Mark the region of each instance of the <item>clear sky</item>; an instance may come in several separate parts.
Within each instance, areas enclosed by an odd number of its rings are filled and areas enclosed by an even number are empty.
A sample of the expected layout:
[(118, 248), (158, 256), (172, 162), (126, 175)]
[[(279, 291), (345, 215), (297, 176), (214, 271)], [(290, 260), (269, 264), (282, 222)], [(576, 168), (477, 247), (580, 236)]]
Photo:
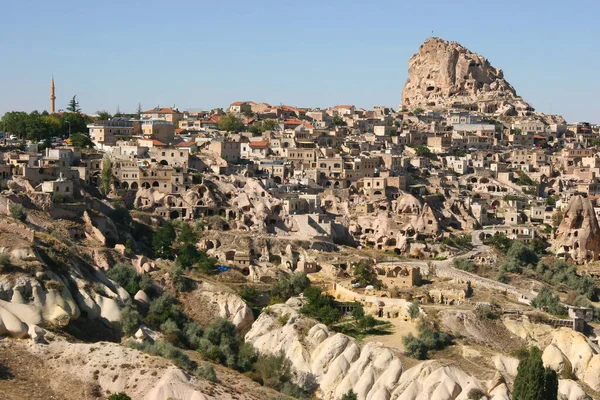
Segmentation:
[(134, 112), (139, 101), (144, 109), (175, 104), (179, 109), (226, 107), (233, 101), (249, 100), (306, 107), (352, 104), (362, 107), (378, 105), (398, 106), (407, 76), (407, 60), (430, 34), (458, 42), (488, 58), (493, 65), (504, 70), (506, 79), (540, 112), (563, 114), (570, 123), (581, 120), (600, 123), (600, 34), (597, 21), (600, 10), (600, 0), (560, 1), (556, 0), (444, 1), (315, 1), (212, 1), (192, 0), (178, 1), (0, 0), (0, 115), (9, 110), (49, 109), (49, 81), (54, 74), (57, 88), (57, 108), (65, 108), (70, 97), (77, 94), (84, 113), (93, 113), (99, 110)]

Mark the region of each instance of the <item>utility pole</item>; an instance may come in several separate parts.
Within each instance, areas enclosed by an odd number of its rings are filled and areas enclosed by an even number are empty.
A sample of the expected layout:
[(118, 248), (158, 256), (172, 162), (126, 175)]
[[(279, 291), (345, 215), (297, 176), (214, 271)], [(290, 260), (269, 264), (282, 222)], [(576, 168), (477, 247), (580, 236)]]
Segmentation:
[(69, 132), (68, 130), (69, 134), (69, 138), (71, 135), (71, 122), (69, 121), (65, 121), (69, 126)]

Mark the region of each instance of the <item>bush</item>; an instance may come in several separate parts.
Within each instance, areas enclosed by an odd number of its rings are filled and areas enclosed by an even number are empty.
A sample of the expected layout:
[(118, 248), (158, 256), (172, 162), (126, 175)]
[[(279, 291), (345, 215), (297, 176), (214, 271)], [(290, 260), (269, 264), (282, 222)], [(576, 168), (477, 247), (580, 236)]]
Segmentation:
[(567, 315), (567, 309), (560, 304), (560, 300), (558, 295), (554, 296), (551, 289), (547, 287), (543, 287), (538, 294), (533, 300), (531, 304), (536, 308), (537, 308), (555, 315)]
[(109, 396), (108, 395), (108, 400), (131, 400), (131, 396), (130, 398), (126, 393), (122, 392), (118, 392), (120, 393), (114, 393)]
[[(304, 292), (304, 290), (310, 287), (310, 281), (305, 273), (301, 272), (292, 274), (287, 278), (281, 279), (276, 283), (271, 286), (271, 298), (279, 298), (279, 302), (286, 302), (290, 297), (299, 295), (299, 294)], [(249, 292), (245, 294), (253, 296), (256, 292)]]
[(145, 322), (151, 326), (157, 329), (165, 322), (169, 319), (175, 321), (178, 325), (184, 322), (184, 316), (182, 311), (175, 303), (175, 299), (170, 293), (165, 293), (151, 302), (149, 308), (148, 314), (146, 315)]
[(129, 336), (135, 333), (139, 327), (141, 318), (139, 313), (133, 304), (129, 304), (121, 310), (120, 322), (121, 328), (121, 332), (125, 335)]
[(233, 323), (223, 318), (217, 318), (212, 324), (205, 329), (202, 339), (199, 342), (199, 350), (203, 356), (209, 359), (239, 370), (244, 371), (250, 370), (256, 357), (253, 347), (249, 344), (244, 344), (241, 336)]
[(453, 263), (453, 266), (458, 269), (465, 271), (474, 273), (478, 270), (478, 266), (472, 261), (467, 259), (455, 259)]
[(172, 282), (175, 289), (179, 292), (185, 292), (190, 291), (192, 287), (191, 282), (185, 277), (183, 268), (177, 263), (173, 263), (170, 268), (170, 278)]
[(140, 282), (140, 277), (133, 266), (121, 263), (118, 263), (108, 271), (106, 275), (126, 290), (130, 295), (134, 296), (140, 289), (139, 280)]
[(201, 325), (194, 321), (188, 321), (184, 326), (182, 334), (183, 341), (188, 348), (194, 349), (198, 349), (202, 338), (203, 332)]
[(6, 254), (0, 254), (0, 273), (2, 273), (6, 271), (11, 265), (10, 256)]
[(357, 396), (353, 391), (351, 388), (349, 391), (342, 396), (340, 400), (357, 400)]
[(272, 388), (290, 396), (297, 398), (303, 398), (307, 394), (300, 388), (291, 382), (292, 374), (291, 363), (285, 356), (284, 352), (280, 352), (275, 355), (263, 355), (258, 358), (254, 364), (254, 368), (257, 374), (259, 381), (265, 386)]
[(220, 382), (213, 367), (210, 363), (204, 363), (203, 366), (197, 369), (197, 375), (211, 382), (217, 383)]
[(409, 310), (409, 315), (411, 319), (415, 319), (416, 318), (420, 315), (420, 310), (419, 301), (414, 299), (410, 306), (408, 312)]
[(20, 204), (15, 203), (11, 203), (9, 207), (9, 210), (11, 217), (17, 219), (21, 221), (25, 221), (26, 217), (26, 213), (23, 206)]
[(452, 344), (452, 337), (448, 334), (439, 330), (438, 324), (430, 324), (423, 322), (418, 326), (419, 333), (417, 338), (413, 334), (409, 334), (403, 337), (403, 342), (406, 354), (414, 358), (421, 360), (426, 359), (428, 351), (433, 350), (440, 350)]
[(484, 391), (478, 388), (472, 388), (467, 394), (468, 399), (471, 400), (479, 400), (485, 397), (486, 397), (486, 395)]
[(163, 357), (173, 361), (180, 367), (191, 372), (195, 371), (197, 366), (195, 362), (191, 360), (185, 353), (170, 343), (161, 340), (157, 340), (152, 344), (145, 342), (140, 343), (136, 342), (130, 342), (129, 345), (133, 348), (151, 354)]
[(277, 318), (277, 322), (282, 326), (286, 325), (289, 320), (290, 316), (289, 314), (283, 314)]

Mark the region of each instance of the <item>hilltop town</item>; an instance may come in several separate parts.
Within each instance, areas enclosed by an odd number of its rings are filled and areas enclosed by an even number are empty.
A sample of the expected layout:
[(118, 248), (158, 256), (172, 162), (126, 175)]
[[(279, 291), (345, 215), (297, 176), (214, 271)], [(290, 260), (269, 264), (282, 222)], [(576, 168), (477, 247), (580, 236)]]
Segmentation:
[[(60, 398), (104, 397), (123, 391), (133, 398), (259, 399), (287, 395), (297, 398), (350, 399), (351, 391), (359, 399), (512, 399), (520, 359), (530, 346), (539, 346), (545, 365), (558, 373), (558, 393), (569, 400), (593, 398), (600, 393), (600, 349), (597, 338), (598, 281), (600, 277), (599, 124), (569, 121), (536, 111), (488, 60), (455, 42), (430, 37), (409, 61), (409, 74), (399, 106), (365, 109), (347, 104), (315, 109), (305, 105), (277, 105), (241, 99), (224, 108), (192, 111), (160, 106), (130, 114), (81, 114), (74, 96), (67, 111), (56, 111), (55, 84), (52, 80), (50, 113), (6, 113), (1, 122), (4, 132), (0, 150), (0, 238), (0, 334), (32, 340), (0, 339), (1, 363), (23, 380), (37, 379), (20, 370), (17, 358), (23, 356), (65, 378), (69, 390), (46, 381), (41, 388)], [(233, 325), (256, 363), (266, 356), (285, 358), (290, 375), (274, 383), (260, 375), (262, 369), (243, 364), (241, 353), (229, 354), (206, 333), (223, 320)], [(450, 337), (429, 348), (421, 335), (424, 331)], [(23, 396), (0, 377), (0, 388), (16, 398)], [(164, 341), (178, 350), (156, 350)], [(81, 386), (72, 372), (84, 370)], [(145, 352), (159, 356), (144, 362)]]

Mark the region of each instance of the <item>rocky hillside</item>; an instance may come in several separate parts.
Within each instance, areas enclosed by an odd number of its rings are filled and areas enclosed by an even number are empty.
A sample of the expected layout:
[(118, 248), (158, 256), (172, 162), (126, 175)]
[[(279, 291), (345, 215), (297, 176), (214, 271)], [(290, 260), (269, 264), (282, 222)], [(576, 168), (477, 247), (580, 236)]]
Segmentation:
[(435, 37), (427, 39), (421, 46), (418, 53), (414, 54), (409, 60), (409, 77), (403, 89), (401, 107), (411, 110), (420, 107), (424, 108), (445, 109), (457, 107), (505, 116), (527, 116), (534, 115), (534, 109), (518, 95), (515, 89), (505, 78), (502, 70), (491, 65), (487, 58), (471, 51), (457, 42), (451, 42)]

